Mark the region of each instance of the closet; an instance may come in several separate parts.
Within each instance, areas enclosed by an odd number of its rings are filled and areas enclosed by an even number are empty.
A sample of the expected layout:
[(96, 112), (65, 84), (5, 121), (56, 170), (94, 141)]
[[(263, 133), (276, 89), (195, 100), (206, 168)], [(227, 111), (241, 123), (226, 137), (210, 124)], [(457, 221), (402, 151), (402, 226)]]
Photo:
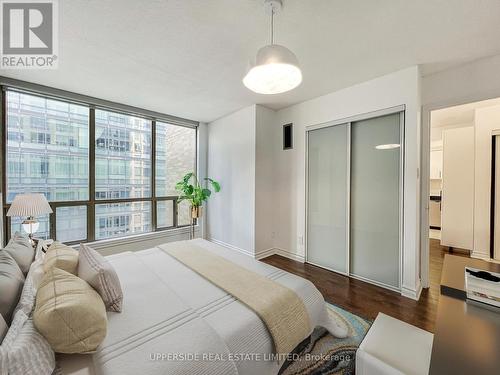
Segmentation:
[(307, 211), (306, 258), (309, 263), (395, 290), (399, 290), (401, 285), (402, 194), (403, 127), (404, 117), (401, 107), (347, 120), (342, 123), (335, 122), (307, 128)]

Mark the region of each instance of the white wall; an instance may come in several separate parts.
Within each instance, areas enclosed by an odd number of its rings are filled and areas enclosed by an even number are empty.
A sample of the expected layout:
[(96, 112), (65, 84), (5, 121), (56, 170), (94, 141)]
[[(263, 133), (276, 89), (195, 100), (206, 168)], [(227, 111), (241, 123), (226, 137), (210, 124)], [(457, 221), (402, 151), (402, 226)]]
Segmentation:
[(262, 257), (274, 249), (275, 225), (276, 220), (275, 191), (275, 184), (274, 177), (275, 173), (274, 152), (282, 146), (280, 137), (275, 137), (274, 127), (276, 123), (276, 112), (259, 105), (256, 105), (256, 139), (255, 198), (255, 253), (258, 258)]
[(253, 255), (255, 248), (255, 169), (256, 105), (245, 108), (213, 122), (208, 125), (208, 162), (207, 175), (221, 183), (221, 192), (213, 195), (210, 199), (207, 208), (207, 230), (206, 237)]
[(406, 108), (405, 127), (404, 227), (403, 274), (403, 294), (416, 298), (419, 293), (420, 284), (419, 275), (419, 203), (419, 183), (417, 171), (419, 161), (420, 107), (420, 76), (418, 67), (412, 67), (382, 77), (295, 105), (277, 112), (276, 134), (280, 133), (282, 124), (294, 123), (294, 149), (285, 151), (278, 149), (275, 156), (276, 186), (276, 221), (275, 247), (289, 253), (291, 257), (304, 257), (305, 211), (305, 130), (307, 126), (326, 122), (405, 104)]

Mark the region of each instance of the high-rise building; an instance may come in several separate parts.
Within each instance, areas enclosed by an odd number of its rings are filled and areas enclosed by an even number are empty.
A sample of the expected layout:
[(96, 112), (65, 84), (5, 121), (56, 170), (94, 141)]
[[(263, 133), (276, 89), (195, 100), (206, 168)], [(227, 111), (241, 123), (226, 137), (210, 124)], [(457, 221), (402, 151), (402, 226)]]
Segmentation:
[[(75, 241), (87, 239), (90, 193), (89, 164), (94, 162), (95, 180), (93, 212), (95, 216), (92, 221), (96, 240), (152, 231), (153, 199), (152, 177), (153, 125), (151, 120), (95, 108), (95, 122), (91, 124), (89, 107), (82, 105), (14, 91), (7, 91), (7, 178), (6, 201), (10, 204), (16, 194), (31, 192), (42, 192), (53, 205), (56, 212), (55, 226), (57, 239), (63, 241)], [(176, 197), (175, 184), (186, 173), (195, 170), (196, 144), (196, 129), (156, 122), (155, 198)], [(170, 200), (158, 200), (156, 208), (157, 229), (174, 226), (174, 202)], [(189, 206), (180, 203), (177, 210), (177, 226), (189, 224)], [(40, 222), (39, 237), (50, 237), (49, 217), (38, 218)], [(90, 126), (94, 126), (95, 142), (95, 154), (90, 156), (89, 139)], [(12, 218), (11, 231), (20, 230), (21, 218)]]

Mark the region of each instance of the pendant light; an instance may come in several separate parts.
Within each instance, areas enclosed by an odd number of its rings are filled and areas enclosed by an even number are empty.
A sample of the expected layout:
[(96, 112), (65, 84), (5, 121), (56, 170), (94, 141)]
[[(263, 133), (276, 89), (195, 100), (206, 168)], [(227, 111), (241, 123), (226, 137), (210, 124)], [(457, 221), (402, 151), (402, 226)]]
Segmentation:
[(260, 94), (277, 94), (286, 92), (291, 90), (298, 86), (302, 81), (302, 73), (299, 67), (298, 60), (294, 53), (284, 46), (274, 44), (274, 15), (281, 10), (282, 6), (281, 0), (264, 0), (264, 6), (271, 16), (271, 30), (270, 45), (261, 48), (257, 53), (255, 65), (251, 68), (243, 79), (244, 85), (249, 89)]

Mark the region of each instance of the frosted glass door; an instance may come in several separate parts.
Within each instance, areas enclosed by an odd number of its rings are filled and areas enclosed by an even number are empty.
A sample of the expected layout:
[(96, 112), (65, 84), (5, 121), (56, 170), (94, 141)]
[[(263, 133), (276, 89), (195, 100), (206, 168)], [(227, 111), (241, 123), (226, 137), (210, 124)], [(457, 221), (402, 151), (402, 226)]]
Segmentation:
[(308, 213), (307, 258), (308, 262), (343, 273), (347, 273), (347, 215), (348, 195), (347, 191), (348, 183), (348, 124), (342, 124), (308, 132)]
[(400, 113), (351, 123), (351, 168), (350, 239), (350, 273), (354, 275), (399, 289), (400, 241)]

